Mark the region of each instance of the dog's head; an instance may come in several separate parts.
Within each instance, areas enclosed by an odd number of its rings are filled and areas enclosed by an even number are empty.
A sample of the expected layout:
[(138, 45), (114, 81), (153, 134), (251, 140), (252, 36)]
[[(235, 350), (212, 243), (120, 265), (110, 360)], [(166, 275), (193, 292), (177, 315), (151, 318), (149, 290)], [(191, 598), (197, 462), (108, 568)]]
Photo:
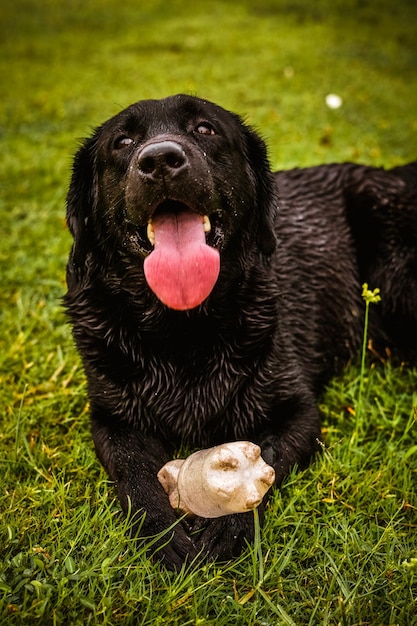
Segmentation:
[(76, 154), (67, 203), (67, 219), (74, 241), (71, 262), (73, 276), (83, 276), (88, 265), (87, 259), (94, 251), (109, 263), (122, 258), (143, 268), (149, 285), (162, 301), (172, 308), (184, 309), (193, 308), (208, 296), (222, 268), (244, 250), (256, 249), (264, 255), (270, 255), (275, 247), (273, 224), (276, 207), (273, 179), (269, 168), (264, 142), (237, 116), (212, 103), (190, 96), (178, 95), (161, 100), (141, 101), (127, 108), (98, 128)]

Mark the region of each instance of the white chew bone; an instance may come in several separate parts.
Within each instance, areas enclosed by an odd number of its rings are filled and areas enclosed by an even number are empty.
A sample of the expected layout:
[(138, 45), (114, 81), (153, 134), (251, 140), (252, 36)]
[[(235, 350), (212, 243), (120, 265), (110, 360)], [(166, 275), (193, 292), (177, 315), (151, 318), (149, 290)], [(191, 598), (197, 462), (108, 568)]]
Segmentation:
[(182, 512), (209, 518), (213, 518), (234, 513), (245, 512), (256, 508), (261, 502), (264, 495), (274, 482), (275, 478), (274, 469), (263, 461), (259, 446), (247, 441), (240, 441), (225, 444), (196, 452), (184, 460), (173, 460), (164, 465), (158, 473), (158, 479), (168, 495), (172, 507)]

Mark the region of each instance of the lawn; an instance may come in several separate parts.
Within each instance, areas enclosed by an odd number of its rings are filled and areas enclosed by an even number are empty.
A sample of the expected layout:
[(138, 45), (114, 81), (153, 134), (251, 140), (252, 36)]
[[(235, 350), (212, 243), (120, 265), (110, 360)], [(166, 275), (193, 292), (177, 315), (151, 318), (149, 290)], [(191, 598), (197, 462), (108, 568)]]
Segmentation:
[[(4, 0), (1, 11), (0, 194), (1, 235), (0, 470), (0, 625), (82, 625), (86, 624), (131, 625), (342, 625), (411, 626), (417, 623), (417, 370), (388, 363), (352, 363), (328, 389), (319, 403), (323, 418), (323, 453), (305, 472), (294, 472), (272, 498), (258, 549), (250, 548), (235, 562), (208, 565), (174, 575), (146, 557), (144, 545), (131, 542), (112, 485), (95, 457), (89, 433), (85, 380), (61, 306), (65, 285), (65, 265), (71, 241), (65, 225), (65, 197), (72, 157), (81, 138), (101, 122), (135, 100), (184, 92), (203, 96), (243, 115), (267, 140), (271, 161), (275, 169), (347, 160), (389, 167), (417, 158), (417, 4), (412, 0), (291, 0), (219, 0), (194, 3), (154, 0)], [(338, 94), (343, 104), (334, 110), (325, 104), (327, 94)]]

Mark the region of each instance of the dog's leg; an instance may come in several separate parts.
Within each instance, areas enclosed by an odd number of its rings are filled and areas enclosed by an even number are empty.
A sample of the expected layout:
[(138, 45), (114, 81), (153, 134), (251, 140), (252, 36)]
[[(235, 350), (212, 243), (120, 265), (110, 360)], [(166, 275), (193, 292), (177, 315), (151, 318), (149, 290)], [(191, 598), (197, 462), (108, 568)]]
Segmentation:
[[(262, 433), (256, 438), (256, 442), (261, 446), (263, 459), (270, 465), (274, 467), (276, 474), (276, 487), (280, 484), (292, 466), (305, 467), (313, 455), (321, 449), (320, 442), (320, 426), (318, 413), (314, 399), (300, 396), (287, 403), (277, 406), (274, 411), (275, 416), (268, 431)], [(212, 519), (197, 518), (194, 523), (193, 529), (196, 533), (195, 540), (197, 545), (202, 548), (209, 558), (218, 558), (222, 560), (227, 560), (240, 554), (246, 543), (253, 541), (254, 531), (254, 517), (252, 512), (238, 514)], [(259, 508), (261, 524), (263, 522), (265, 505), (269, 496), (268, 492)]]
[(345, 189), (346, 210), (357, 250), (358, 266), (361, 283), (367, 282), (371, 289), (380, 288), (381, 302), (373, 312), (370, 322), (369, 336), (373, 343), (374, 350), (384, 356), (386, 347), (398, 359), (417, 364), (417, 161), (388, 171), (381, 169), (355, 167), (352, 171), (352, 177)]
[(158, 471), (168, 459), (168, 454), (161, 442), (153, 438), (144, 436), (127, 426), (115, 428), (96, 419), (92, 419), (92, 432), (98, 457), (106, 469), (111, 479), (114, 480), (121, 505), (126, 514), (130, 514), (133, 524), (133, 533), (150, 538), (167, 530), (156, 543), (152, 543), (152, 549), (169, 569), (179, 569), (186, 560), (190, 562), (196, 557), (198, 552), (192, 540), (187, 533), (185, 528), (178, 519), (163, 488), (157, 478)]
[(297, 409), (286, 415), (288, 407), (277, 407), (274, 411), (277, 417), (270, 428), (259, 436), (256, 442), (260, 445), (262, 452), (262, 458), (275, 469), (276, 486), (279, 486), (292, 467), (306, 468), (313, 457), (321, 448), (320, 439), (320, 422), (315, 400), (308, 404), (303, 401), (299, 405)]

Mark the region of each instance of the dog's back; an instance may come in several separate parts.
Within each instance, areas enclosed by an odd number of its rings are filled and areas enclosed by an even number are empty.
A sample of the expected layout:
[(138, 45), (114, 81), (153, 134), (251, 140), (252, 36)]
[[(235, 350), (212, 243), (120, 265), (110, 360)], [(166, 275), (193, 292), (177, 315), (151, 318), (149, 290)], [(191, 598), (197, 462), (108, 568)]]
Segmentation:
[[(321, 311), (322, 354), (333, 354), (341, 363), (355, 355), (362, 336), (363, 302), (360, 296), (362, 284), (367, 283), (371, 289), (380, 288), (381, 303), (372, 310), (370, 334), (374, 347), (383, 356), (387, 349), (399, 358), (415, 362), (417, 358), (417, 205), (417, 161), (391, 170), (347, 163), (323, 165), (279, 172), (275, 174), (280, 196), (277, 231), (285, 255), (294, 259), (294, 267), (287, 274), (287, 303), (298, 320), (301, 335), (306, 332), (305, 326), (314, 332), (314, 321), (311, 317), (312, 296)], [(282, 267), (276, 270), (282, 274)]]

